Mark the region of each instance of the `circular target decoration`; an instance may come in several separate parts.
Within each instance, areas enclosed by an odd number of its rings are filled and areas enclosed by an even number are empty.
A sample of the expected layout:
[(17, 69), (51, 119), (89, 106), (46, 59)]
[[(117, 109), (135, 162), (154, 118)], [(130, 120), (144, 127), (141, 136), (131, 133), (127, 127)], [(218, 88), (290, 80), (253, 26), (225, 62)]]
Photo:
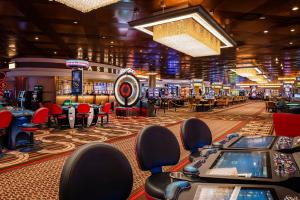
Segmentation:
[(127, 98), (131, 96), (132, 92), (132, 88), (130, 84), (131, 83), (125, 82), (123, 82), (120, 87), (120, 93), (123, 98)]
[(117, 102), (122, 106), (128, 107), (133, 106), (138, 102), (140, 93), (140, 84), (138, 79), (131, 73), (126, 72), (126, 73), (120, 75), (115, 82), (114, 87), (114, 91), (115, 97)]

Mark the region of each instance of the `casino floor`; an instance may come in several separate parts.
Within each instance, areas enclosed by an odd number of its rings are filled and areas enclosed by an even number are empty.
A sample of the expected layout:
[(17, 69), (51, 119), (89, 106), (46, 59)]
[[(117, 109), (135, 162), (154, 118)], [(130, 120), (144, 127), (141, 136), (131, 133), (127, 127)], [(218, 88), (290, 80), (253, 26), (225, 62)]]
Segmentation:
[[(143, 185), (149, 173), (141, 171), (137, 164), (134, 151), (136, 137), (141, 128), (147, 125), (158, 124), (168, 128), (180, 139), (179, 132), (180, 126), (183, 120), (193, 117), (199, 118), (207, 123), (212, 132), (214, 141), (219, 140), (229, 133), (252, 134), (268, 135), (273, 133), (273, 128), (271, 114), (265, 111), (265, 102), (249, 102), (232, 106), (228, 108), (224, 108), (216, 109), (211, 112), (204, 112), (198, 113), (192, 112), (187, 108), (182, 108), (176, 111), (169, 109), (166, 113), (159, 111), (156, 117), (151, 118), (137, 117), (131, 118), (129, 124), (127, 118), (112, 118), (108, 128), (89, 128), (88, 132), (83, 133), (79, 133), (74, 129), (64, 131), (48, 130), (42, 131), (37, 134), (36, 139), (42, 141), (41, 145), (42, 150), (32, 153), (21, 153), (16, 151), (9, 152), (8, 155), (0, 160), (0, 199), (10, 199), (53, 200), (58, 199), (59, 179), (63, 165), (65, 161), (75, 149), (84, 144), (95, 141), (100, 141), (111, 144), (121, 150), (127, 157), (133, 169), (134, 183), (130, 199), (144, 199), (144, 190)], [(182, 169), (184, 165), (188, 163), (188, 152), (184, 149), (180, 142), (180, 150), (181, 154), (179, 164), (170, 168), (169, 170), (178, 170)]]

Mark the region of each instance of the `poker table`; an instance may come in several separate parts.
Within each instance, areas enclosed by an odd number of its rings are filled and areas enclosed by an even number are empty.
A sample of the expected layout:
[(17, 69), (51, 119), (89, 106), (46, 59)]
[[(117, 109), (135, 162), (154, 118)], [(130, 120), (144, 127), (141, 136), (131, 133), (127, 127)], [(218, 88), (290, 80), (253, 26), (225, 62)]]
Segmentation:
[(202, 156), (198, 158), (190, 164), (184, 167), (182, 175), (177, 178), (194, 182), (222, 183), (225, 184), (231, 183), (232, 184), (241, 184), (274, 185), (283, 186), (293, 190), (296, 192), (300, 192), (300, 173), (299, 169), (300, 163), (300, 152), (292, 153), (285, 153), (269, 150), (258, 151), (244, 150), (220, 150), (206, 149), (201, 152)]
[[(73, 128), (78, 124), (82, 125), (81, 124), (82, 122), (77, 120), (76, 118), (77, 110), (79, 103), (70, 103), (70, 104), (62, 106), (63, 112), (67, 115), (67, 119), (62, 122), (63, 127), (64, 126), (67, 126), (71, 128)], [(100, 112), (101, 107), (98, 105), (94, 104), (90, 104), (90, 111), (89, 116), (86, 122), (87, 127), (97, 124), (98, 118), (97, 116)]]
[(6, 140), (7, 141), (5, 145), (8, 149), (15, 149), (31, 141), (28, 134), (24, 132), (21, 131), (20, 126), (25, 123), (30, 123), (31, 121), (32, 116), (34, 112), (35, 111), (27, 110), (21, 110), (13, 109), (15, 110), (11, 110), (13, 117), (12, 122), (8, 130), (8, 134), (5, 136), (7, 137)]
[(193, 183), (189, 189), (181, 191), (178, 196), (178, 200), (221, 200), (219, 199), (226, 200), (232, 200), (230, 199), (239, 200), (293, 200), (300, 199), (300, 195), (297, 193), (287, 188), (279, 186), (267, 185), (260, 185), (238, 184), (229, 184), (223, 185), (225, 184), (209, 183)]
[(227, 142), (223, 145), (222, 149), (227, 150), (241, 150), (245, 149), (256, 150), (269, 150), (267, 149), (278, 151), (290, 153), (296, 152), (300, 151), (300, 137), (296, 137), (276, 136), (260, 136), (255, 135), (251, 136), (241, 136), (233, 138)]

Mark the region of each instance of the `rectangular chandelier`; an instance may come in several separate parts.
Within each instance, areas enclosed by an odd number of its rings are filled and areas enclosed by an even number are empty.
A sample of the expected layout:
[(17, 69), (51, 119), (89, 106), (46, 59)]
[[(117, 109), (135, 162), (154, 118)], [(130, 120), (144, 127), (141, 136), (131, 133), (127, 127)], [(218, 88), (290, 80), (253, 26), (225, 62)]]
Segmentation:
[(82, 12), (86, 13), (99, 8), (102, 7), (119, 2), (121, 0), (56, 0), (56, 1), (66, 5), (67, 6), (73, 8)]
[(220, 49), (225, 48), (232, 47), (236, 45), (234, 41), (216, 21), (211, 16), (207, 11), (200, 6), (196, 6), (154, 15), (146, 18), (129, 22), (130, 25), (136, 29), (153, 36), (153, 40), (157, 42), (193, 57), (220, 55)]

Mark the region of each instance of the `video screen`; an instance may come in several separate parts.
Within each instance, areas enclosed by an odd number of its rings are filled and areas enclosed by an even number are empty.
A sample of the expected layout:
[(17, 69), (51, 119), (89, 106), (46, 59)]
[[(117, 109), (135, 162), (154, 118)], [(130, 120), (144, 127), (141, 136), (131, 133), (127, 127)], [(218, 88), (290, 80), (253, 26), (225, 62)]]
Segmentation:
[(271, 190), (270, 189), (258, 188), (245, 188), (237, 186), (238, 187), (229, 187), (209, 186), (198, 186), (193, 200), (246, 200), (274, 200), (274, 198)]
[(83, 74), (82, 70), (73, 70), (72, 73), (72, 94), (74, 95), (78, 95), (82, 94), (83, 86)]
[(212, 175), (230, 176), (250, 178), (265, 178), (269, 177), (268, 169), (268, 165), (267, 163), (269, 154), (266, 152), (243, 152), (231, 151), (227, 151), (221, 153), (212, 166), (210, 170), (207, 171), (207, 174)]
[(244, 136), (246, 137), (241, 137), (238, 141), (231, 145), (231, 147), (236, 148), (270, 148), (275, 138), (274, 136)]

